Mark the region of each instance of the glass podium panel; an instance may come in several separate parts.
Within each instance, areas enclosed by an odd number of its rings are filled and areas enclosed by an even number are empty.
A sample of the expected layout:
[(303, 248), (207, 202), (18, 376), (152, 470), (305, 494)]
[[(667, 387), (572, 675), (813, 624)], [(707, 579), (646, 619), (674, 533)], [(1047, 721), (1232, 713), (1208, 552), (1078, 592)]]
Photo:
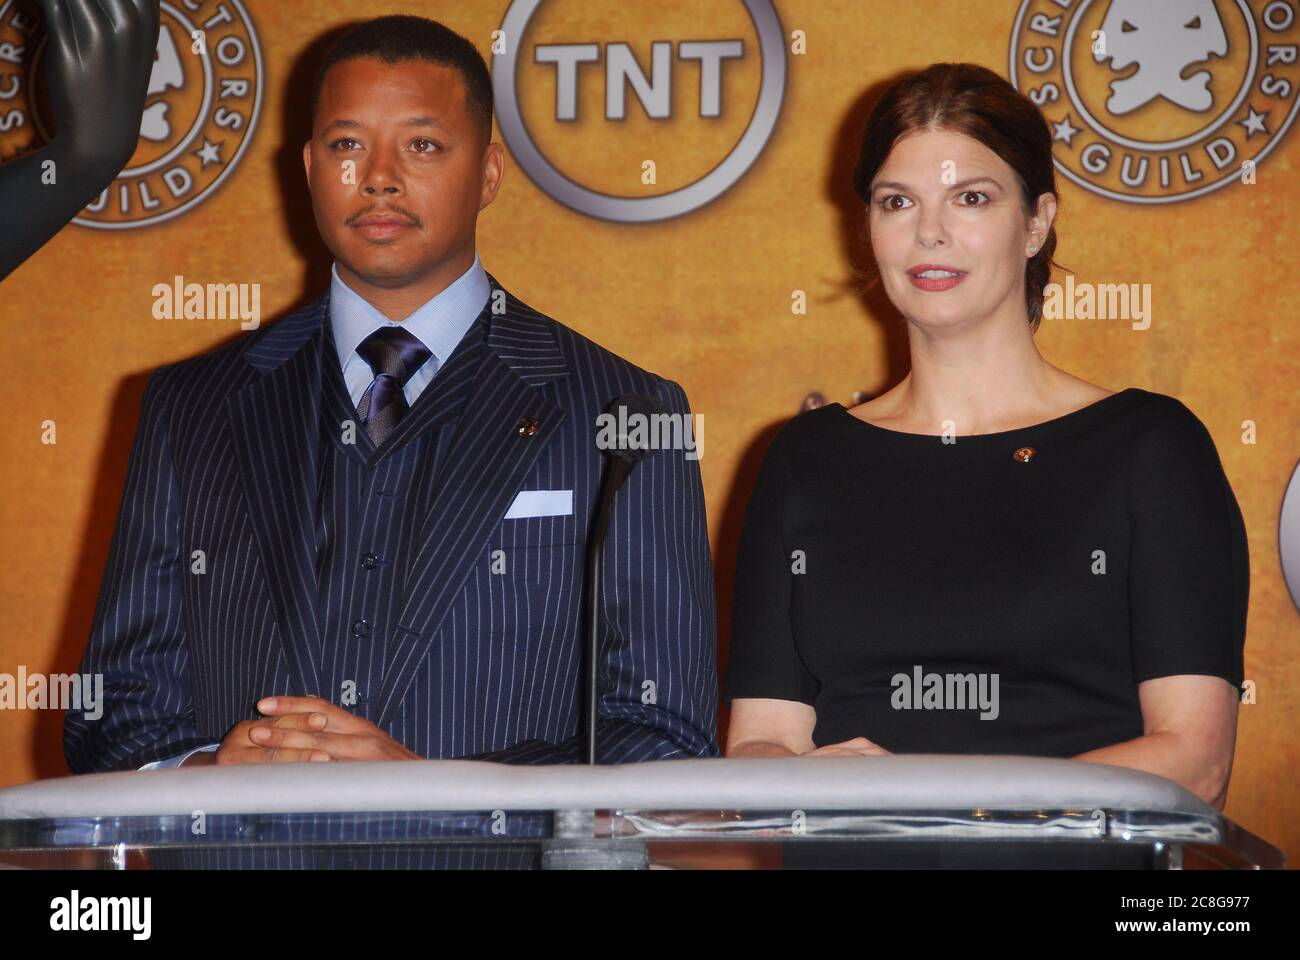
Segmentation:
[(686, 760), (617, 766), (516, 767), (468, 761), (308, 764), (124, 772), (47, 780), (0, 790), (0, 868), (169, 869), (457, 869), (856, 868), (1269, 869), (1284, 867), (1283, 854), (1169, 780), (1112, 766), (1044, 758), (911, 756), (854, 759)]

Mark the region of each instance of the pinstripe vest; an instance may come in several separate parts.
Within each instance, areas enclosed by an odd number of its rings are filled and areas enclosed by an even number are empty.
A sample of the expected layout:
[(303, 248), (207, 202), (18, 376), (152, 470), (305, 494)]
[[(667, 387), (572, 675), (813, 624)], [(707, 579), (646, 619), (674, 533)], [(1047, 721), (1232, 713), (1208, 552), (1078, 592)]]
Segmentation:
[[(316, 517), (316, 567), (321, 633), (322, 695), (375, 722), (377, 695), (389, 661), (388, 643), (402, 597), (403, 577), (416, 544), (412, 542), (428, 513), (457, 423), (486, 350), (486, 325), (481, 315), (418, 397), (400, 427), (378, 450), (361, 426), (345, 384), (328, 322), (318, 330), (322, 381)], [(417, 421), (412, 432), (405, 420)]]

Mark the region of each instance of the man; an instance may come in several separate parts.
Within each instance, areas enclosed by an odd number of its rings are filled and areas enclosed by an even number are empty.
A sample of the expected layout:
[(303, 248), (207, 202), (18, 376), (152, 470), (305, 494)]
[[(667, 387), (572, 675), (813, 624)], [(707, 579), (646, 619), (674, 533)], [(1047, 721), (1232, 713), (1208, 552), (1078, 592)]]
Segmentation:
[[(64, 752), (75, 773), (173, 765), (466, 757), (520, 763), (574, 762), (580, 749), (583, 556), (598, 493), (602, 455), (595, 445), (597, 417), (617, 395), (656, 396), (672, 414), (690, 416), (682, 388), (639, 369), (516, 299), (483, 270), (475, 251), (476, 217), (498, 194), (505, 152), (491, 140), (492, 92), (485, 62), (470, 42), (431, 20), (401, 16), (373, 20), (339, 38), (317, 75), (312, 138), (302, 152), (318, 229), (336, 259), (330, 291), (304, 309), (223, 349), (160, 368), (149, 381), (83, 672), (104, 674), (104, 715), (95, 723), (67, 714)], [(638, 465), (616, 502), (606, 545), (598, 760), (609, 763), (717, 755), (714, 589), (698, 463), (676, 450), (658, 450)]]

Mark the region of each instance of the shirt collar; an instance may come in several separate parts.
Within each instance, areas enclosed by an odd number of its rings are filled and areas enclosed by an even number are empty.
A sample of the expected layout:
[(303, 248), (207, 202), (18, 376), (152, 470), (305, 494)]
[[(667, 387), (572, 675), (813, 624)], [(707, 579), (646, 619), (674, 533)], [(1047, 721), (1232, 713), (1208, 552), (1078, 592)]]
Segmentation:
[(382, 326), (401, 326), (418, 338), (438, 360), (440, 365), (444, 363), (486, 305), (490, 294), (490, 285), (477, 253), (471, 266), (449, 286), (427, 301), (400, 323), (390, 320), (343, 281), (337, 272), (337, 261), (331, 268), (330, 318), (335, 343), (341, 363), (346, 365), (360, 343), (372, 332)]

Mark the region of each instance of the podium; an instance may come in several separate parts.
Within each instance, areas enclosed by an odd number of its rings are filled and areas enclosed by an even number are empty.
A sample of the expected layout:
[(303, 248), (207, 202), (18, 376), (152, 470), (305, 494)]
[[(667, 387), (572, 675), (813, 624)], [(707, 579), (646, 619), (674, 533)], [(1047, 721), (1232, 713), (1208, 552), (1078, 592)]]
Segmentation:
[(903, 755), (859, 758), (695, 759), (608, 766), (514, 766), (471, 761), (346, 762), (174, 769), (54, 778), (0, 790), (0, 868), (279, 868), (578, 869), (849, 867), (891, 868), (1281, 869), (1284, 855), (1171, 781), (1145, 772), (1072, 760), (1013, 756)]

